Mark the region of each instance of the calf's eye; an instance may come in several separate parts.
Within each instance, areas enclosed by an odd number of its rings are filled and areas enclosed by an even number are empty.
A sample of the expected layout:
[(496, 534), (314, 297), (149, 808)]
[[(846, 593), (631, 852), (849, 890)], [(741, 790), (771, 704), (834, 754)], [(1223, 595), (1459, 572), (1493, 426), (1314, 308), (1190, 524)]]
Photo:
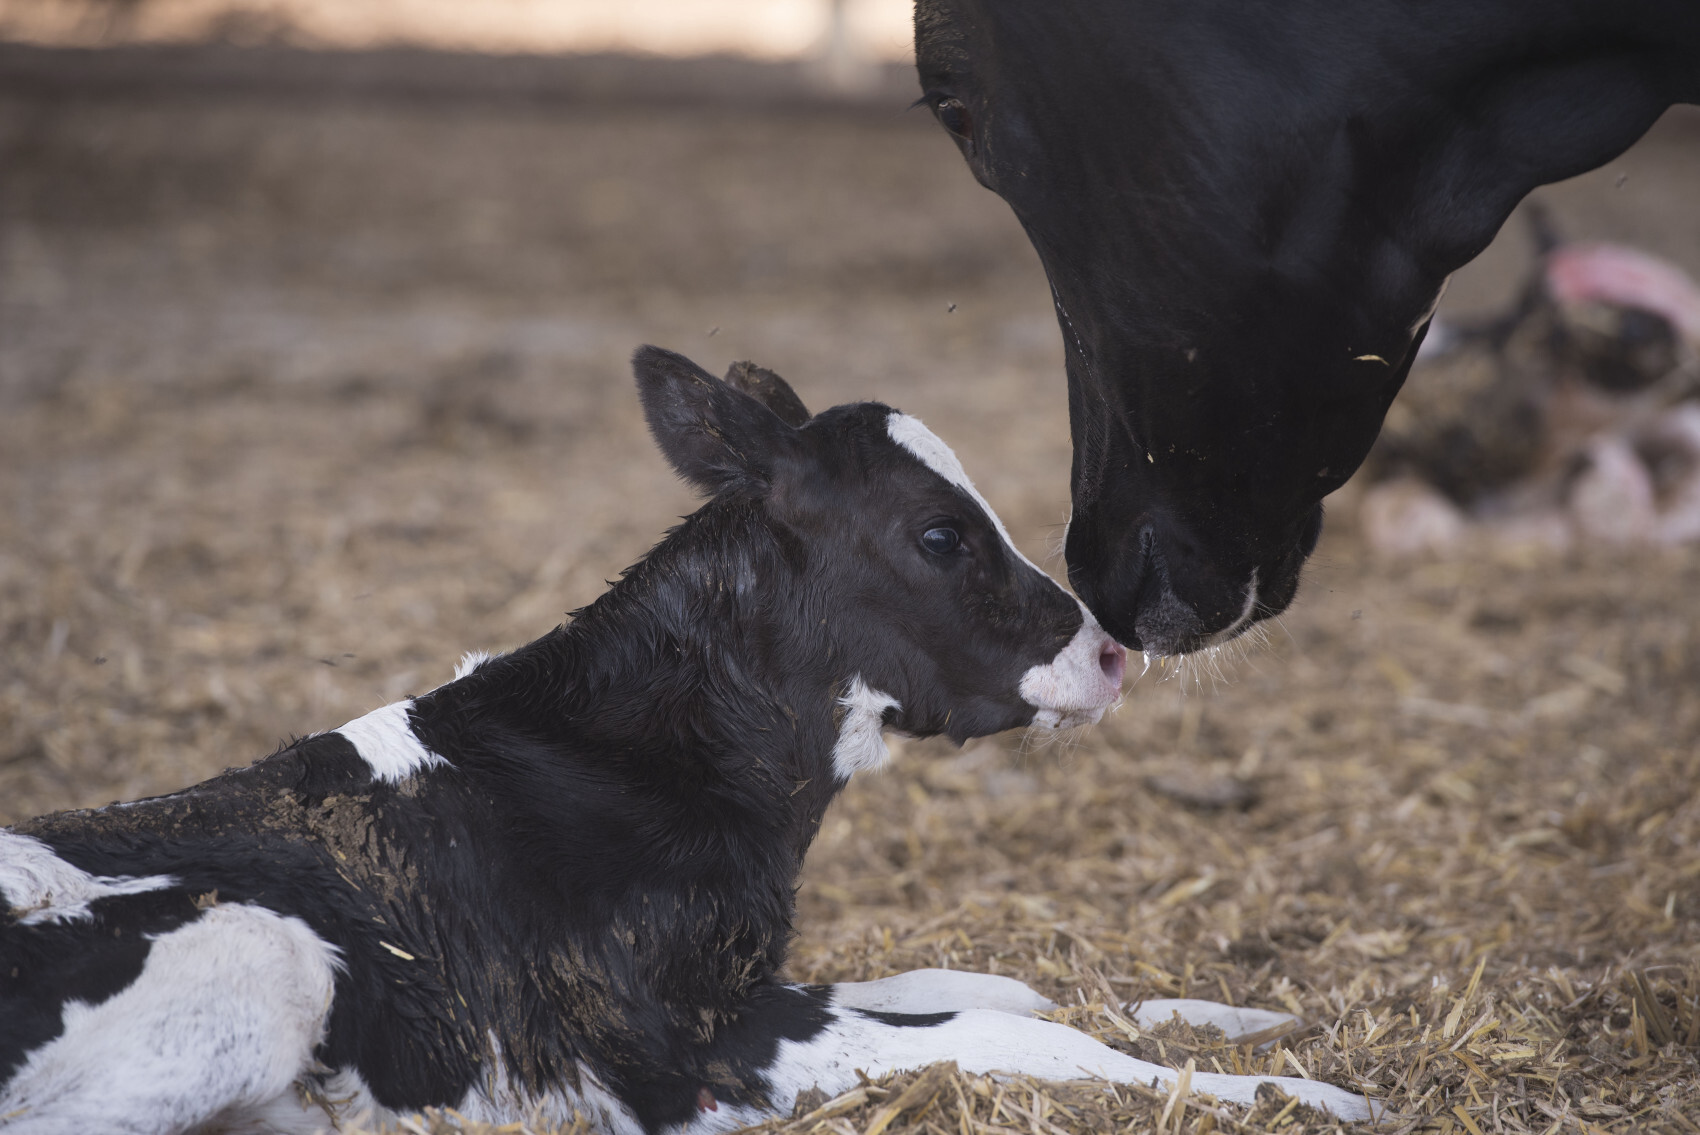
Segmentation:
[(953, 552), (960, 546), (961, 540), (957, 531), (947, 527), (936, 527), (926, 531), (921, 538), (921, 543), (926, 550), (934, 554), (943, 555)]

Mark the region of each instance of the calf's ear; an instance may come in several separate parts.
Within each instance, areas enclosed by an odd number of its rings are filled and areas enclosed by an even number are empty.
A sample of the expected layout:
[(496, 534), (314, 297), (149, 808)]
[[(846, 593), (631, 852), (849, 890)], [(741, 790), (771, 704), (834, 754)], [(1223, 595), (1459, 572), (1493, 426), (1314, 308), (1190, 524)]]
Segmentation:
[(756, 488), (769, 483), (779, 452), (795, 431), (762, 402), (710, 374), (683, 356), (654, 346), (643, 346), (633, 356), (633, 368), (649, 429), (669, 462), (681, 476), (712, 495), (736, 488)]
[(790, 427), (801, 428), (812, 416), (803, 403), (786, 381), (775, 372), (749, 361), (740, 361), (732, 363), (725, 378), (727, 384), (753, 397), (764, 404)]

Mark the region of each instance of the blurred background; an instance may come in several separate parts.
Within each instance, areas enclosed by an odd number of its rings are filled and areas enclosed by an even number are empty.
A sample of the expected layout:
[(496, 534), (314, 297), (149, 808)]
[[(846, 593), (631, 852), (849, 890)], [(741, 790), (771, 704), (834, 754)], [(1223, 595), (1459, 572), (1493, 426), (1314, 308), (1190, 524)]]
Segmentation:
[[(813, 406), (874, 397), (918, 413), (951, 442), (1025, 548), (1056, 573), (1070, 462), (1060, 345), (1042, 270), (1009, 210), (978, 185), (915, 99), (906, 5), (898, 0), (489, 0), (475, 5), (434, 0), (0, 0), (0, 820), (172, 789), (447, 679), (461, 650), (511, 647), (554, 627), (694, 505), (646, 439), (625, 360), (644, 341), (686, 352), (714, 371), (748, 358), (783, 373)], [(1700, 559), (1688, 510), (1700, 501), (1692, 277), (1700, 273), (1700, 118), (1681, 108), (1605, 169), (1538, 192), (1446, 295), (1439, 329), (1364, 474), (1340, 493), (1298, 603), (1249, 654), (1152, 670), (1104, 727), (1066, 743), (901, 744), (893, 771), (854, 783), (824, 826), (803, 890), (797, 975), (836, 980), (934, 963), (1012, 972), (1069, 1002), (1093, 990), (1225, 996), (1355, 1025), (1293, 1040), (1292, 1059), (1346, 1083), (1370, 1070), (1345, 1041), (1365, 1013), (1382, 1018), (1380, 1089), (1414, 1107), (1551, 1122), (1503, 1086), (1519, 1075), (1608, 1129), (1646, 1120), (1649, 1098), (1693, 1109), (1700, 1080), (1689, 1048), (1647, 1049), (1647, 1013), (1700, 1023)], [(1422, 1029), (1462, 996), (1474, 1021), (1493, 1092)]]
[(735, 4), (719, 0), (626, 0), (618, 5), (581, 0), (484, 0), (472, 5), (443, 0), (360, 0), (354, 4), (322, 0), (9, 0), (0, 10), (0, 30), (10, 41), (99, 48), (140, 43), (190, 43), (223, 40), (246, 44), (269, 43), (321, 49), (361, 49), (400, 45), (458, 52), (583, 54), (609, 52), (672, 56), (724, 53), (758, 59), (794, 59), (818, 52), (831, 36), (848, 38), (851, 53), (874, 60), (904, 62), (911, 54), (911, 6), (898, 0), (751, 0)]

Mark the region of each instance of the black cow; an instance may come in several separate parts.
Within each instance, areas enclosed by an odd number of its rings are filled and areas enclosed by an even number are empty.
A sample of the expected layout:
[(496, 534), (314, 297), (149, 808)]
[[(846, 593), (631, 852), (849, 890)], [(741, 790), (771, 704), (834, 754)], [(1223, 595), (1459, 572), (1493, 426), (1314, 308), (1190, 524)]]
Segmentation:
[(1629, 147), (1672, 103), (1700, 101), (1700, 2), (1683, 0), (917, 0), (915, 45), (923, 97), (984, 185), (1004, 197), (1024, 225), (1048, 272), (1065, 343), (1074, 452), (1073, 511), (1066, 547), (1072, 585), (1122, 643), (1153, 653), (1181, 653), (1217, 644), (1288, 605), (1321, 527), (1321, 499), (1358, 468), (1411, 364), (1449, 274), (1479, 253), (1530, 189), (1598, 166)]
[[(781, 981), (800, 863), (827, 806), (853, 773), (885, 762), (884, 730), (967, 738), (1027, 724), (1064, 727), (1095, 721), (1119, 694), (1125, 655), (1074, 599), (1018, 554), (948, 448), (914, 418), (871, 403), (810, 415), (777, 377), (747, 370), (736, 388), (669, 353), (647, 348), (636, 359), (646, 415), (667, 457), (713, 498), (573, 622), (497, 659), (470, 658), (454, 681), (171, 796), (36, 819), (0, 832), (0, 1129), (12, 1135), (322, 1131), (358, 1117), (444, 1105), (492, 1122), (584, 1117), (609, 1134), (728, 1130), (789, 1110), (805, 1088), (837, 1093), (874, 1074), (953, 1059), (969, 1070), (1172, 1081), (1176, 1076), (1032, 1014), (1051, 1004), (1008, 977), (929, 971), (824, 988)], [(1191, 1002), (1146, 1003), (1138, 1019), (1161, 1022), (1173, 1010), (1242, 1035), (1278, 1015)], [(1363, 1097), (1313, 1080), (1283, 1080), (1289, 1091), (1353, 1119), (1369, 1112)], [(1260, 1077), (1195, 1075), (1194, 1088), (1246, 1102)]]

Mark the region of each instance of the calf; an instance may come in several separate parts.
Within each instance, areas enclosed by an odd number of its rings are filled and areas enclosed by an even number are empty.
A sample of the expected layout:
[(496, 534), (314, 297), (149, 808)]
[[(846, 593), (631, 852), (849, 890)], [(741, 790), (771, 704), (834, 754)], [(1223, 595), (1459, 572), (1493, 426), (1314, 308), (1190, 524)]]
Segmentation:
[[(721, 1131), (787, 1110), (805, 1088), (835, 1093), (870, 1075), (952, 1058), (969, 1070), (1150, 1080), (1174, 1076), (1028, 1014), (1049, 1004), (1008, 978), (926, 971), (854, 986), (793, 986), (781, 981), (800, 863), (828, 804), (853, 773), (885, 763), (884, 730), (964, 739), (1030, 724), (1059, 728), (1095, 721), (1118, 696), (1125, 655), (1078, 603), (1019, 554), (948, 448), (915, 419), (877, 404), (842, 405), (812, 418), (778, 377), (746, 367), (730, 385), (671, 353), (645, 347), (634, 360), (649, 427), (672, 464), (713, 498), (570, 623), (503, 657), (468, 659), (455, 680), (174, 795), (31, 820), (0, 835), (0, 1130), (21, 1133), (323, 1130), (353, 1116), (447, 1106), (485, 1120), (587, 1116), (604, 1132)], [(1356, 1117), (1364, 1101), (1327, 1085), (1289, 1081), (1306, 1098)], [(1248, 1099), (1255, 1079), (1197, 1076), (1195, 1085), (1223, 1096)]]

